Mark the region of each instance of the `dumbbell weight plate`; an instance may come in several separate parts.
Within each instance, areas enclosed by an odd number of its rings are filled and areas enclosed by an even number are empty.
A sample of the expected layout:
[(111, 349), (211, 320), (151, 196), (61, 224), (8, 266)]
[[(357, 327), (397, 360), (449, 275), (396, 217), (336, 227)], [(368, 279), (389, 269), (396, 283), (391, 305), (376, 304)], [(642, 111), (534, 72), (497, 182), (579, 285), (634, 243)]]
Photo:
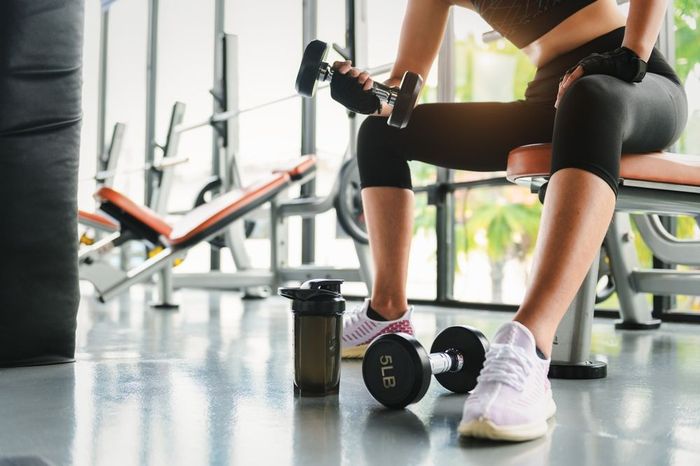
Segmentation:
[(344, 231), (354, 240), (361, 244), (369, 244), (369, 239), (364, 215), (361, 194), (359, 174), (357, 166), (357, 159), (354, 156), (343, 163), (339, 177), (339, 189), (334, 204), (336, 211), (338, 221)]
[(328, 52), (328, 47), (326, 43), (319, 40), (314, 40), (308, 44), (304, 52), (296, 80), (295, 86), (298, 93), (303, 96), (310, 97), (314, 96), (319, 75), (319, 69), (321, 64), (325, 59)]
[(425, 394), (429, 386), (432, 373), (428, 355), (425, 350), (413, 336), (402, 333), (393, 333), (379, 336), (370, 344), (364, 356), (362, 370), (365, 383), (372, 396), (378, 401), (389, 408), (402, 408), (422, 398)]
[(414, 108), (423, 83), (421, 76), (415, 73), (406, 71), (404, 74), (398, 96), (391, 114), (388, 120), (388, 125), (400, 128), (405, 128), (410, 120), (410, 116)]
[(475, 387), (477, 378), (484, 364), (485, 356), (489, 346), (488, 340), (479, 330), (466, 326), (454, 326), (445, 329), (435, 339), (431, 347), (430, 353), (438, 353), (453, 349), (459, 351), (463, 355), (464, 363), (462, 370), (458, 372), (447, 372), (435, 375), (438, 382), (446, 389), (456, 393), (467, 393)]

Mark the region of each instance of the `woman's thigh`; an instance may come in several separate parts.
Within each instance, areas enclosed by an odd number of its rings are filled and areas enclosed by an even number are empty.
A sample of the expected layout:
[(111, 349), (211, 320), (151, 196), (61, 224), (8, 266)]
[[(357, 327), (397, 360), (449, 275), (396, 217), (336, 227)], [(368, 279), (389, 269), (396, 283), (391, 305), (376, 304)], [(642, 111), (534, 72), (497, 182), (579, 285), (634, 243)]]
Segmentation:
[(416, 160), (446, 168), (474, 171), (505, 171), (509, 151), (521, 145), (551, 141), (555, 110), (550, 104), (538, 104), (517, 101), (505, 103), (491, 102), (422, 104), (416, 107), (406, 128), (398, 129), (387, 126), (386, 118), (372, 117), (366, 119), (360, 130), (358, 145), (358, 159), (363, 186), (387, 186), (410, 187), (410, 177), (407, 160)]
[(554, 125), (552, 173), (563, 168), (580, 168), (598, 175), (616, 191), (619, 180), (619, 162), (621, 153), (654, 151), (666, 148), (679, 137), (684, 127), (687, 114), (687, 104), (683, 89), (668, 79), (657, 74), (648, 74), (641, 83), (631, 84), (610, 76), (602, 75), (584, 76), (574, 83), (560, 102)]
[(626, 105), (627, 121), (623, 132), (622, 153), (635, 153), (659, 150), (665, 149), (676, 141), (680, 136), (685, 127), (687, 120), (687, 99), (683, 88), (679, 85), (662, 76), (654, 74), (647, 74), (646, 78), (633, 89), (626, 88)]
[(410, 160), (418, 160), (448, 168), (477, 171), (495, 171), (506, 170), (508, 152), (516, 147), (527, 144), (547, 142), (551, 141), (555, 110), (551, 105), (533, 104), (521, 101), (507, 103), (483, 102), (448, 104), (428, 104), (417, 107), (412, 116), (409, 131), (405, 138), (406, 148)]

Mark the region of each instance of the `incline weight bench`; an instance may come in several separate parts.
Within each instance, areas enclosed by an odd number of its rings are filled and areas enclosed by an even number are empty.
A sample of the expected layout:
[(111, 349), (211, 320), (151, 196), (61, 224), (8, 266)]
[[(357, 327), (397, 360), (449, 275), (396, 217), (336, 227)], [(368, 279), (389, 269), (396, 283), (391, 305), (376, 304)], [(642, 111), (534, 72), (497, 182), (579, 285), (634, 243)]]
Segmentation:
[[(80, 277), (94, 284), (99, 301), (104, 302), (133, 285), (146, 280), (159, 271), (160, 302), (157, 307), (172, 307), (172, 276), (169, 272), (174, 260), (183, 258), (190, 248), (219, 234), (237, 220), (266, 203), (273, 202), (280, 193), (295, 184), (307, 182), (315, 174), (316, 160), (314, 156), (307, 155), (295, 161), (292, 166), (274, 172), (268, 177), (248, 187), (230, 191), (192, 210), (172, 224), (156, 212), (131, 200), (124, 195), (108, 187), (101, 188), (95, 195), (100, 204), (100, 209), (119, 222), (120, 230), (104, 238), (88, 248), (82, 250), (79, 257)], [(118, 269), (106, 260), (106, 256), (112, 249), (132, 240), (145, 241), (159, 248), (158, 252), (134, 268), (124, 271)]]
[[(630, 217), (634, 220), (643, 239), (655, 256), (667, 263), (694, 266), (700, 265), (700, 241), (681, 240), (670, 234), (663, 226), (657, 214), (693, 216), (697, 219), (700, 214), (700, 157), (662, 152), (642, 154), (624, 154), (621, 160), (620, 185), (615, 214), (606, 236), (606, 240), (612, 273), (620, 303), (621, 321), (616, 324), (616, 328), (634, 330), (657, 329), (661, 321), (652, 319), (650, 307), (644, 295), (650, 293), (661, 295), (700, 295), (700, 271), (683, 271), (663, 269), (640, 270), (632, 235)], [(601, 378), (607, 375), (605, 362), (590, 360), (590, 345), (599, 261), (596, 259), (558, 329), (554, 343), (550, 376), (557, 378)], [(550, 174), (551, 148), (550, 144), (535, 144), (516, 148), (508, 156), (507, 177), (510, 181), (530, 187), (532, 192), (538, 192)]]
[[(177, 148), (180, 136), (176, 129), (183, 122), (186, 105), (178, 101), (173, 107), (169, 123), (166, 139), (166, 143), (162, 146), (157, 145), (162, 151), (162, 157), (150, 164), (134, 169), (134, 174), (142, 171), (151, 173), (153, 181), (153, 194), (149, 207), (161, 215), (165, 214), (169, 195), (174, 176), (174, 167), (182, 163), (187, 162), (186, 158), (177, 157)], [(118, 122), (115, 126), (109, 147), (99, 162), (99, 169), (95, 178), (99, 187), (112, 188), (114, 177), (121, 172), (116, 169), (126, 126)], [(112, 233), (119, 231), (119, 224), (112, 218), (106, 216), (99, 212), (90, 212), (83, 210), (79, 210), (78, 220), (80, 224), (93, 228), (101, 232)], [(91, 245), (87, 240), (81, 243)], [(122, 173), (130, 173), (128, 169)]]

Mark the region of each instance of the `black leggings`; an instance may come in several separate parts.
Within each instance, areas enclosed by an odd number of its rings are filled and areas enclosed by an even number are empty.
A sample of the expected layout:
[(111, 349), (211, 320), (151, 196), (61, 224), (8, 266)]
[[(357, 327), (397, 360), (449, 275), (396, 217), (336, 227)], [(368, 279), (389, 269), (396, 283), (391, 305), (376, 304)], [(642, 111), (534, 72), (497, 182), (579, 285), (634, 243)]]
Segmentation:
[(601, 177), (616, 193), (619, 181), (619, 160), (622, 152), (644, 152), (664, 149), (677, 140), (684, 128), (687, 117), (687, 103), (684, 91), (676, 75), (658, 51), (654, 50), (649, 62), (648, 73), (641, 83), (631, 84), (607, 75), (591, 75), (580, 78), (570, 87), (560, 102), (558, 109), (554, 108), (559, 79), (567, 69), (591, 53), (612, 50), (622, 43), (625, 28), (619, 28), (553, 60), (537, 70), (535, 78), (528, 86), (525, 100), (505, 103), (488, 102), (423, 104), (416, 107), (406, 129), (389, 127), (383, 117), (368, 117), (362, 125), (358, 137), (358, 161), (362, 187), (384, 186), (412, 189), (408, 160), (417, 160), (447, 168), (475, 171), (501, 171), (506, 169), (508, 152), (520, 145), (552, 142), (553, 150), (551, 174), (563, 168), (580, 168)]

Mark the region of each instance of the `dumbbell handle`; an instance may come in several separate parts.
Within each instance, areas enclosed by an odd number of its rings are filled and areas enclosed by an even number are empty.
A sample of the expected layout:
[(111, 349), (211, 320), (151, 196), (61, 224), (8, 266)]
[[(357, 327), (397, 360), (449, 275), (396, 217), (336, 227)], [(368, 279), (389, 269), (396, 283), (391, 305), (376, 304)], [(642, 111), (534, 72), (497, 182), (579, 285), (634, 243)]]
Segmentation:
[[(371, 92), (377, 96), (382, 101), (393, 106), (398, 96), (398, 89), (390, 87), (384, 84), (374, 81)], [(327, 81), (331, 81), (335, 71), (331, 65), (325, 62), (322, 62), (319, 71), (319, 81), (323, 82)]]
[(464, 358), (461, 352), (454, 350), (446, 350), (448, 351), (437, 353), (431, 353), (429, 357), (432, 374), (435, 375), (447, 372), (456, 372), (462, 370), (464, 363)]

